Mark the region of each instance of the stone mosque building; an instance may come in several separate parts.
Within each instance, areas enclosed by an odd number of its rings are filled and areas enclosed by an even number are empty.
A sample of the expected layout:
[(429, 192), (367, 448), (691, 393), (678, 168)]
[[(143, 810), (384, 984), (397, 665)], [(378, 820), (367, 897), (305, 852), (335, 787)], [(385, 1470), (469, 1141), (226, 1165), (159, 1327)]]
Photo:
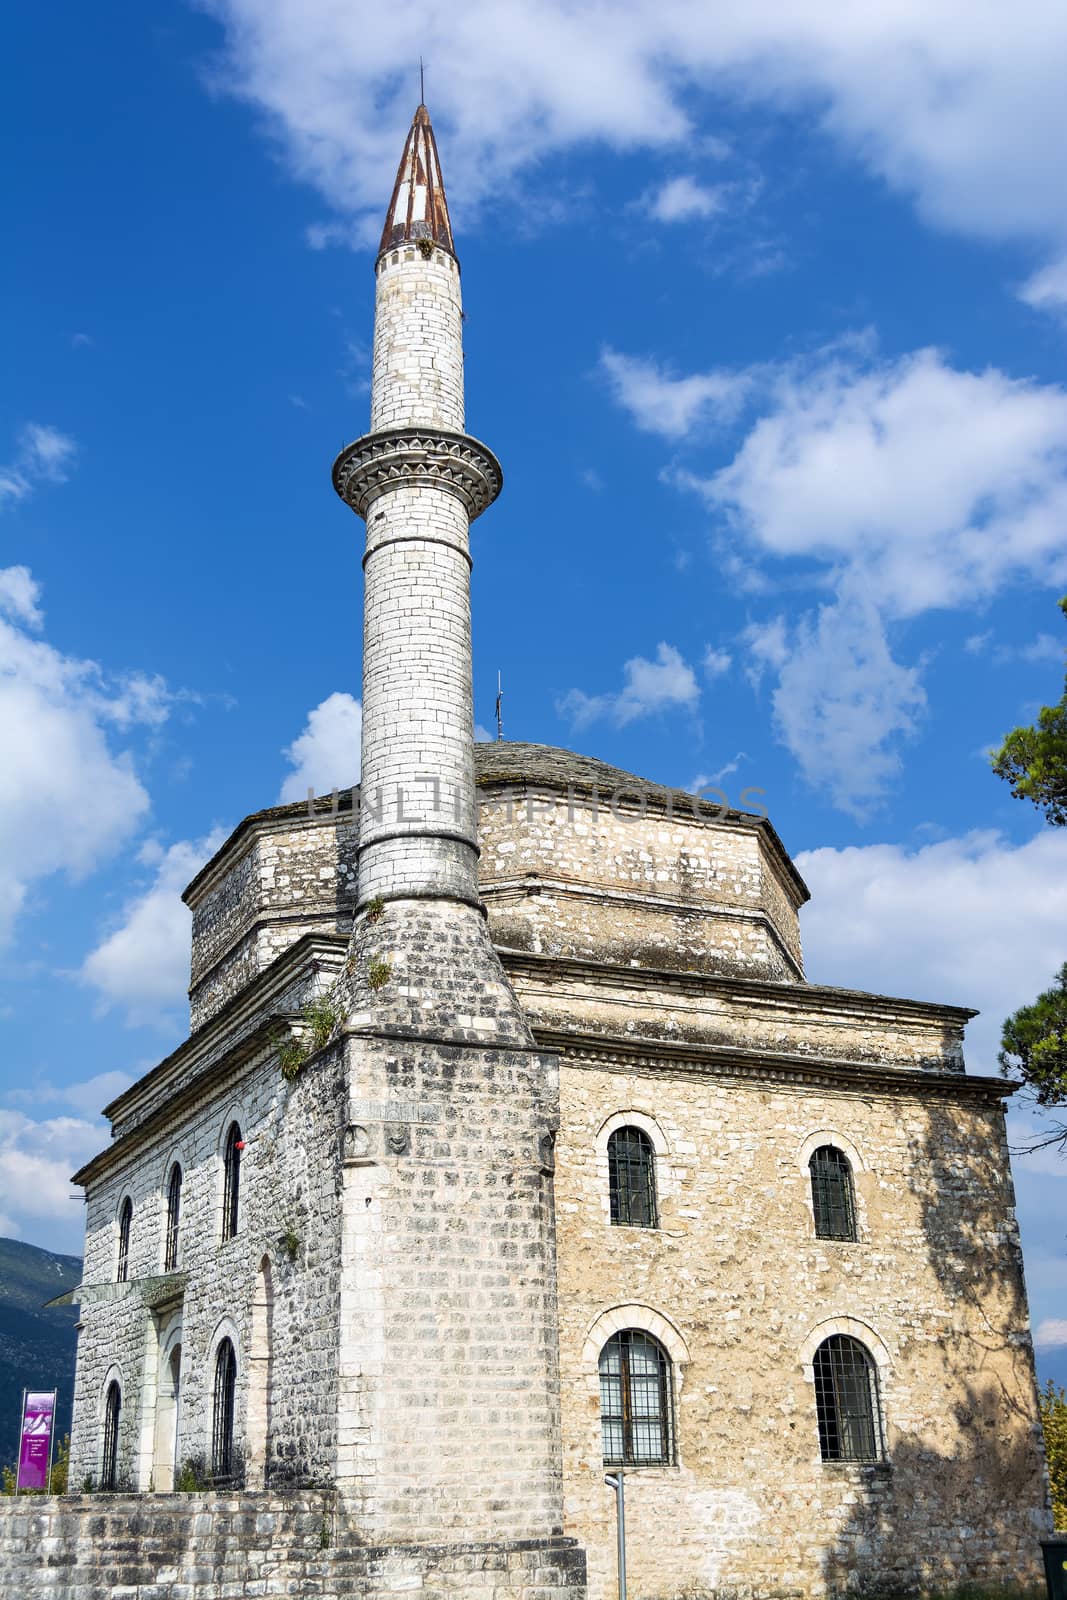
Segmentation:
[(185, 891), (193, 915), (189, 1039), (108, 1107), (113, 1141), (82, 1169), (87, 1225), (69, 1499), (2, 1505), (0, 1583), (6, 1596), (205, 1600), (222, 1595), (459, 1596), (490, 1600), (616, 1600), (615, 1501), (604, 1474), (624, 1469), (630, 1595), (644, 1600), (808, 1596), (1033, 1584), (1050, 1521), (1000, 1080), (964, 1074), (965, 1010), (806, 983), (797, 918), (808, 891), (768, 819), (717, 808), (559, 748), (472, 739), (469, 523), (497, 498), (502, 473), (490, 449), (464, 432), (460, 273), (430, 119), (420, 105), (408, 137), (378, 254), (371, 426), (333, 465), (336, 492), (366, 523), (361, 791), (249, 815)]

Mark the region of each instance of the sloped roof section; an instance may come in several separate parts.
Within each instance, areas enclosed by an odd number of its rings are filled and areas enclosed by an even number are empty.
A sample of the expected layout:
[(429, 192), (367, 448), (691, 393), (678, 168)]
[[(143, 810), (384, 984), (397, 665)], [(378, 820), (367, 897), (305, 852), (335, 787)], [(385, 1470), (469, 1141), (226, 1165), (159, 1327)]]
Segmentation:
[(407, 137), (382, 235), (379, 254), (406, 242), (429, 240), (454, 256), (455, 248), (435, 138), (426, 105), (420, 104)]

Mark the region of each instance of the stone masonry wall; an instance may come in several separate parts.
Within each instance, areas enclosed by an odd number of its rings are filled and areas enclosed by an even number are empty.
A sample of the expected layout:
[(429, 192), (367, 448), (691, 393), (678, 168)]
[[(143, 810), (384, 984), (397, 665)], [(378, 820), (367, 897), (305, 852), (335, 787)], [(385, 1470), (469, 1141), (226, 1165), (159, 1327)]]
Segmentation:
[[(590, 1061), (564, 1065), (556, 1184), (567, 1531), (587, 1548), (593, 1600), (614, 1596), (614, 1500), (603, 1485), (597, 1362), (602, 1345), (618, 1328), (643, 1327), (661, 1340), (673, 1358), (677, 1464), (626, 1471), (630, 1590), (647, 1600), (718, 1594), (814, 1594), (844, 1584), (876, 1591), (1039, 1582), (1039, 1540), (1049, 1528), (1021, 1259), (1000, 1104), (961, 1097), (762, 1085), (690, 1075), (678, 1070), (619, 1072)], [(831, 1332), (851, 1332), (877, 1361), (887, 1448), (884, 1464), (850, 1465), (821, 1460), (811, 1367), (814, 1348)], [(657, 1148), (658, 1229), (610, 1224), (605, 1130), (613, 1118), (652, 1130)], [(815, 1238), (807, 1157), (818, 1143), (837, 1143), (853, 1162), (859, 1223), (858, 1244)]]
[[(176, 1461), (210, 1458), (215, 1349), (223, 1335), (232, 1338), (239, 1359), (235, 1435), (243, 1457), (257, 1454), (249, 1414), (250, 1378), (257, 1361), (266, 1363), (270, 1386), (271, 1477), (275, 1481), (331, 1481), (334, 1470), (340, 1219), (337, 1166), (344, 1098), (337, 1051), (321, 1057), (291, 1086), (282, 1079), (274, 1053), (262, 1054), (217, 1081), (165, 1134), (134, 1135), (109, 1174), (89, 1187), (84, 1283), (112, 1285), (113, 1300), (83, 1303), (74, 1409), (71, 1484), (100, 1477), (103, 1407), (107, 1382), (117, 1376), (122, 1394), (119, 1483), (145, 1491), (168, 1465), (155, 1438), (156, 1388), (162, 1362), (176, 1340), (181, 1344), (181, 1392)], [(235, 1119), (243, 1134), (239, 1226), (234, 1238), (222, 1240), (223, 1138)], [(179, 1268), (188, 1280), (162, 1281), (168, 1177), (176, 1160), (183, 1171)], [(133, 1203), (128, 1284), (116, 1285), (118, 1212), (126, 1195)], [(266, 1293), (270, 1300), (269, 1322), (254, 1333), (253, 1304)]]
[(464, 428), (462, 321), (459, 265), (451, 255), (436, 248), (427, 259), (414, 245), (408, 244), (383, 254), (376, 267), (376, 299), (372, 381), (371, 431), (376, 432), (422, 424), (462, 433)]
[(596, 804), (585, 797), (516, 787), (483, 793), (479, 821), (481, 846), (480, 881), (500, 943), (557, 954), (588, 956), (603, 961), (739, 974), (789, 981), (801, 975), (797, 905), (786, 896), (757, 832), (678, 814), (673, 818), (636, 809), (631, 792), (602, 795)]
[(257, 1494), (146, 1497), (59, 1497), (33, 1501), (0, 1500), (0, 1568), (7, 1600), (213, 1600), (285, 1595), (340, 1600), (400, 1600), (413, 1594), (469, 1600), (577, 1600), (584, 1594), (584, 1558), (573, 1542), (565, 1539), (486, 1544), (370, 1546), (354, 1540), (331, 1495)]

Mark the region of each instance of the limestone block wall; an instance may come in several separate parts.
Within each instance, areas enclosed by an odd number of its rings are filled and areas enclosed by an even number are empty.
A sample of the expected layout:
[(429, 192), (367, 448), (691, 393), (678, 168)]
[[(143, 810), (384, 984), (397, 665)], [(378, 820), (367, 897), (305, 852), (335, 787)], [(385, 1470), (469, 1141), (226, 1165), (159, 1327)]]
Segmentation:
[[(707, 1594), (817, 1593), (847, 1582), (885, 1591), (1040, 1581), (1038, 1541), (1049, 1526), (1025, 1296), (1001, 1106), (995, 1098), (856, 1091), (693, 1077), (664, 1063), (658, 1071), (609, 1070), (592, 1059), (563, 1066), (556, 1180), (566, 1527), (588, 1550), (591, 1596), (614, 1596), (614, 1499), (603, 1486), (597, 1362), (604, 1341), (622, 1327), (646, 1328), (669, 1350), (673, 1363), (676, 1463), (626, 1472), (628, 1547), (632, 1591), (648, 1599)], [(879, 1465), (851, 1465), (821, 1460), (812, 1374), (813, 1349), (831, 1332), (851, 1332), (876, 1359), (886, 1451)], [(654, 1135), (660, 1224), (655, 1230), (610, 1224), (606, 1132), (631, 1120)], [(806, 1159), (817, 1143), (843, 1148), (854, 1168), (859, 1228), (857, 1244), (816, 1239)]]
[(341, 1311), (341, 1372), (338, 1480), (355, 1521), (369, 1540), (531, 1538), (559, 1531), (562, 1519), (551, 1152), (558, 1113), (556, 1060), (536, 1051), (350, 1037), (348, 1046), (348, 1128), (344, 1174), (345, 1235)]
[(459, 265), (451, 255), (437, 248), (427, 257), (412, 243), (384, 253), (377, 263), (375, 325), (372, 374), (371, 432), (423, 424), (462, 433), (464, 426), (462, 320)]
[(730, 972), (791, 982), (802, 976), (797, 893), (785, 887), (757, 829), (677, 815), (671, 818), (634, 800), (642, 791), (605, 791), (599, 799), (516, 786), (482, 789), (479, 825), (481, 848), (480, 880), (499, 943), (555, 954), (586, 956), (604, 961), (714, 972)]
[(786, 984), (647, 970), (605, 969), (591, 963), (505, 952), (505, 965), (535, 1031), (553, 1030), (631, 1039), (636, 1049), (642, 1040), (671, 1039), (680, 1045), (867, 1064), (890, 1069), (963, 1072), (963, 1030), (970, 1011), (800, 983)]
[[(356, 838), (350, 809), (333, 817), (327, 809), (310, 817), (300, 812), (251, 822), (247, 839), (225, 845), (212, 871), (195, 879), (187, 897), (193, 913), (190, 999), (192, 1032), (198, 1029), (290, 945), (310, 930), (348, 932), (355, 898)], [(353, 773), (358, 769), (358, 751), (353, 751)]]
[[(82, 1306), (72, 1441), (71, 1484), (100, 1477), (104, 1396), (111, 1377), (119, 1378), (122, 1396), (119, 1481), (131, 1488), (162, 1487), (174, 1455), (157, 1433), (157, 1396), (170, 1350), (181, 1344), (177, 1462), (210, 1456), (215, 1351), (222, 1336), (233, 1339), (238, 1362), (235, 1438), (242, 1457), (262, 1475), (263, 1434), (270, 1421), (272, 1481), (329, 1481), (333, 1475), (336, 1438), (337, 1311), (339, 1295), (340, 1219), (337, 1170), (343, 1100), (338, 1058), (324, 1054), (291, 1085), (282, 1080), (274, 1051), (262, 1052), (238, 1070), (221, 1075), (195, 1102), (175, 1109), (164, 1131), (149, 1124), (131, 1136), (106, 1173), (88, 1185), (84, 1283), (113, 1286), (114, 1297), (100, 1302), (87, 1296)], [(224, 1141), (233, 1120), (242, 1132), (239, 1230), (229, 1241), (222, 1238)], [(179, 1266), (186, 1279), (163, 1279), (168, 1178), (175, 1160), (183, 1171)], [(116, 1284), (119, 1209), (127, 1195), (134, 1205), (127, 1285)], [(269, 1377), (269, 1419), (262, 1400)]]

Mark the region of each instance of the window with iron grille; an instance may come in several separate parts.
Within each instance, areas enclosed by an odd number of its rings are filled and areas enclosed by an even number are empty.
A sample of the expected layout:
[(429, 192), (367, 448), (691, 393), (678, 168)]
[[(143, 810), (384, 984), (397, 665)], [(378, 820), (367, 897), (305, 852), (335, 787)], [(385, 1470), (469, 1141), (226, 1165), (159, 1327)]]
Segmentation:
[(117, 1483), (119, 1427), (121, 1410), (121, 1392), (118, 1382), (113, 1380), (108, 1386), (105, 1402), (103, 1446), (101, 1473), (101, 1487), (105, 1490), (115, 1490)]
[(212, 1445), (212, 1474), (215, 1481), (232, 1479), (234, 1467), (234, 1424), (237, 1366), (235, 1349), (228, 1337), (219, 1345), (216, 1357), (214, 1392)]
[(177, 1269), (179, 1256), (179, 1232), (183, 1176), (181, 1166), (176, 1162), (171, 1169), (168, 1184), (164, 1270), (171, 1271)]
[(637, 1330), (624, 1330), (611, 1338), (600, 1353), (599, 1368), (603, 1457), (605, 1464), (633, 1466), (673, 1463), (672, 1381), (671, 1363), (664, 1349), (650, 1336)]
[(128, 1281), (130, 1242), (133, 1209), (131, 1199), (127, 1196), (122, 1203), (119, 1215), (118, 1244), (116, 1276), (119, 1282)]
[(224, 1160), (224, 1193), (222, 1237), (224, 1241), (234, 1237), (238, 1230), (241, 1156), (243, 1148), (241, 1130), (237, 1123), (233, 1122), (226, 1133)]
[(631, 1125), (614, 1130), (608, 1141), (609, 1190), (611, 1223), (655, 1228), (657, 1224), (655, 1181), (655, 1155), (651, 1140), (643, 1130)]
[(876, 1461), (883, 1456), (877, 1377), (874, 1362), (862, 1344), (847, 1335), (832, 1335), (819, 1346), (814, 1356), (814, 1383), (821, 1452), (824, 1461)]
[(849, 1241), (857, 1241), (855, 1201), (851, 1167), (846, 1156), (836, 1147), (827, 1145), (819, 1148), (812, 1155), (809, 1163), (816, 1237)]

